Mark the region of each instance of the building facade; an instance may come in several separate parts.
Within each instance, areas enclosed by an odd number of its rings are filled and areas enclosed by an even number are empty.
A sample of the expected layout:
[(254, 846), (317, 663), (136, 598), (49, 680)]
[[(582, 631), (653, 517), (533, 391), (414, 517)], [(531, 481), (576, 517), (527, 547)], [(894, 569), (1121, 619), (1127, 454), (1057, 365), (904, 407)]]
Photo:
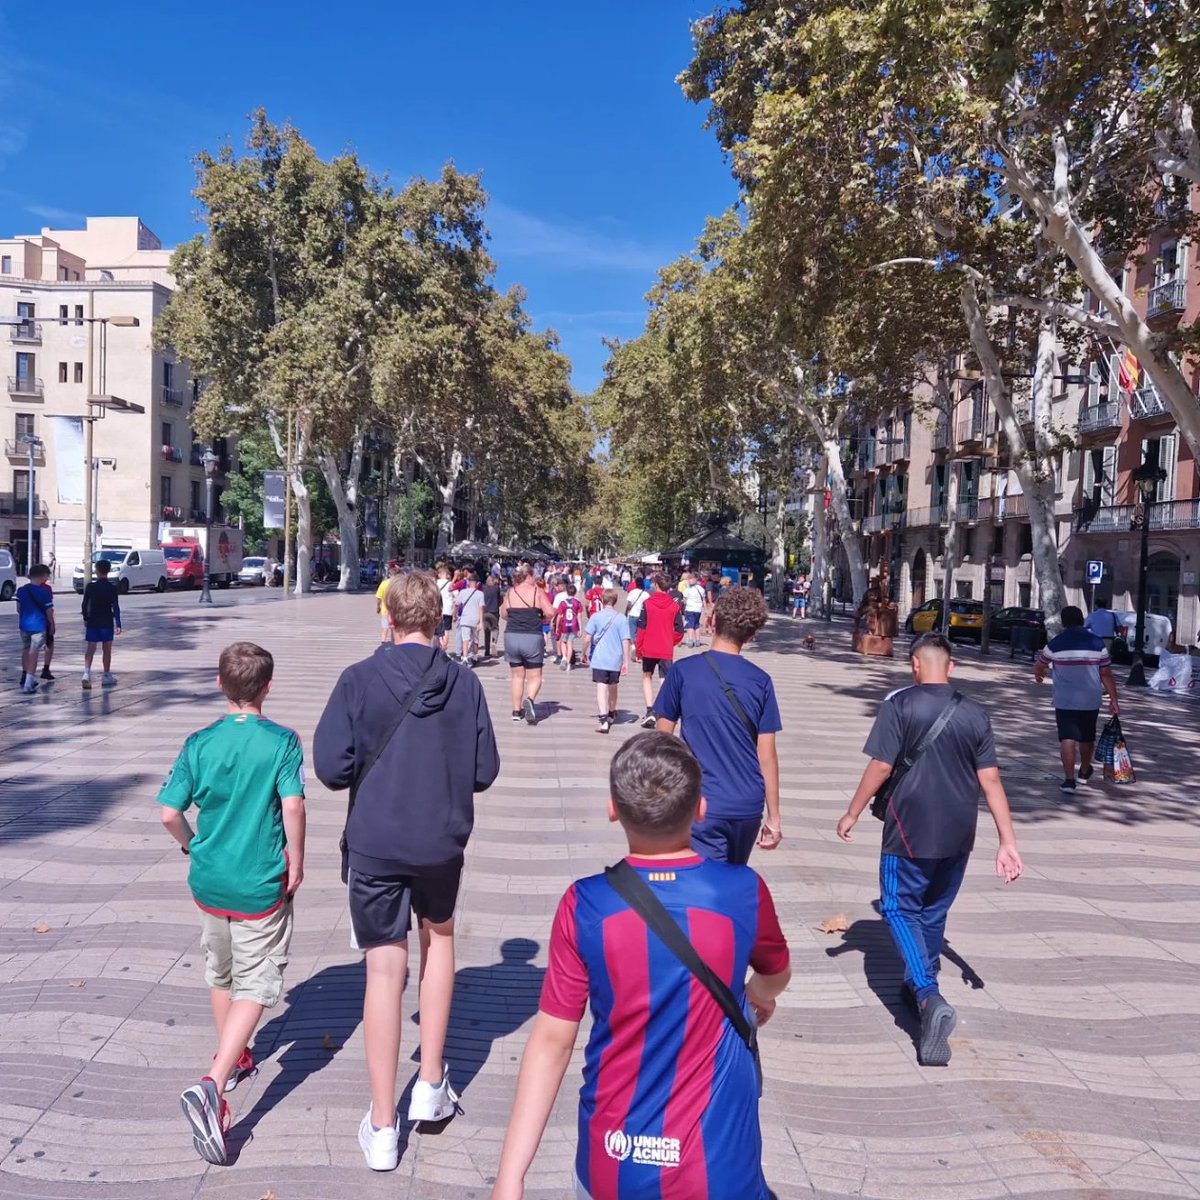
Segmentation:
[[(82, 559), (85, 541), (85, 487), (93, 491), (96, 541), (155, 547), (165, 524), (200, 523), (205, 519), (204, 446), (196, 441), (189, 420), (198, 384), (169, 348), (155, 347), (153, 330), (171, 295), (170, 253), (137, 217), (88, 218), (85, 230), (43, 229), (40, 234), (0, 240), (0, 343), (7, 358), (0, 412), (5, 457), (0, 468), (0, 543), (8, 542), (20, 563), (52, 559), (63, 582)], [(90, 414), (105, 414), (95, 421), (92, 478), (86, 479), (84, 420)], [(88, 395), (109, 395), (141, 407), (141, 412), (109, 410), (87, 404)], [(219, 442), (212, 446), (220, 461), (215, 490), (217, 502), (231, 466), (229, 446)], [(32, 548), (27, 530), (31, 499), (33, 515)]]

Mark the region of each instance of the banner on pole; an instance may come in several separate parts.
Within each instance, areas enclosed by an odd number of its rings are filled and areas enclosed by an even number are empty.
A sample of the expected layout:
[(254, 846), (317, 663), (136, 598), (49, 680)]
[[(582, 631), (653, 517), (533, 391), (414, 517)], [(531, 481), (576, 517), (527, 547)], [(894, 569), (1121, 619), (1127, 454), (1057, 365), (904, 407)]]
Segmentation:
[(280, 471), (268, 471), (263, 474), (264, 493), (263, 512), (263, 524), (266, 529), (283, 529), (285, 524), (285, 473)]
[(364, 535), (366, 539), (376, 540), (380, 538), (379, 519), (379, 500), (375, 497), (367, 497), (364, 503)]

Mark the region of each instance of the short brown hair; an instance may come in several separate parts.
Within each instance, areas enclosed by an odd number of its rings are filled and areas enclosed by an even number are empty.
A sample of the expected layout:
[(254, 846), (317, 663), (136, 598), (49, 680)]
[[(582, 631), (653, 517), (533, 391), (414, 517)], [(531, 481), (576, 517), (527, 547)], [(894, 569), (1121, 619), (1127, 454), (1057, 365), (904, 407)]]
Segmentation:
[(664, 572), (657, 572), (652, 577), (652, 581), (655, 587), (660, 591), (666, 592), (669, 591), (670, 586), (668, 578)]
[(254, 643), (244, 641), (234, 643), (224, 648), (219, 659), (218, 674), (222, 691), (230, 702), (237, 704), (248, 704), (260, 696), (273, 679), (274, 661), (270, 652)]
[(419, 633), (432, 637), (441, 623), (442, 613), (441, 594), (435, 577), (429, 571), (411, 571), (391, 579), (385, 597), (385, 606), (393, 629), (399, 634)]
[(620, 598), (620, 594), (618, 590), (614, 588), (604, 591), (602, 602), (604, 606), (615, 606)]
[(764, 595), (754, 587), (732, 586), (718, 593), (714, 607), (714, 625), (716, 634), (741, 646), (747, 642), (764, 627), (768, 619), (768, 608)]
[(644, 732), (636, 735), (623, 744), (613, 757), (610, 767), (610, 791), (622, 824), (628, 828), (662, 836), (679, 833), (691, 825), (701, 793), (701, 767), (691, 751), (680, 739), (664, 732)]

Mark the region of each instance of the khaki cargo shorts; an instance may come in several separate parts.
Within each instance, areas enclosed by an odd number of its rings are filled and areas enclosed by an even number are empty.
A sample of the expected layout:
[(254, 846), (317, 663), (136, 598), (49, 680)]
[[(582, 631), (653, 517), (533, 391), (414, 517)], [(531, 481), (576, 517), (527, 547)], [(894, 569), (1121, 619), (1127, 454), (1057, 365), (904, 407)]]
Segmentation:
[(231, 1000), (252, 1000), (268, 1008), (275, 1007), (281, 996), (293, 925), (293, 903), (289, 898), (278, 909), (264, 917), (252, 919), (223, 917), (202, 910), (202, 945), (206, 955), (205, 978), (209, 987), (229, 991)]

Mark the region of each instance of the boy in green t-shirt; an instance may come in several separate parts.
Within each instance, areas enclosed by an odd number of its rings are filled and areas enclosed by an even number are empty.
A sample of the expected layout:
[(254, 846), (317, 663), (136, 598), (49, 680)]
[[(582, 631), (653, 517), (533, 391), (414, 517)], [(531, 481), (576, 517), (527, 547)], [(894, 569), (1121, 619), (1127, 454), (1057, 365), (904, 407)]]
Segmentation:
[[(158, 796), (163, 824), (190, 858), (189, 887), (201, 912), (202, 942), (219, 1045), (208, 1073), (180, 1097), (197, 1152), (209, 1163), (224, 1164), (227, 1156), (225, 1140), (232, 1118), (223, 1096), (255, 1068), (249, 1045), (264, 1009), (274, 1007), (280, 997), (292, 930), (292, 898), (303, 877), (305, 827), (303, 754), (297, 734), (264, 718), (260, 711), (272, 684), (272, 655), (253, 643), (241, 642), (225, 647), (220, 656), (218, 682), (229, 703), (226, 717), (188, 737)], [(183, 813), (194, 804), (198, 812), (194, 831)]]

